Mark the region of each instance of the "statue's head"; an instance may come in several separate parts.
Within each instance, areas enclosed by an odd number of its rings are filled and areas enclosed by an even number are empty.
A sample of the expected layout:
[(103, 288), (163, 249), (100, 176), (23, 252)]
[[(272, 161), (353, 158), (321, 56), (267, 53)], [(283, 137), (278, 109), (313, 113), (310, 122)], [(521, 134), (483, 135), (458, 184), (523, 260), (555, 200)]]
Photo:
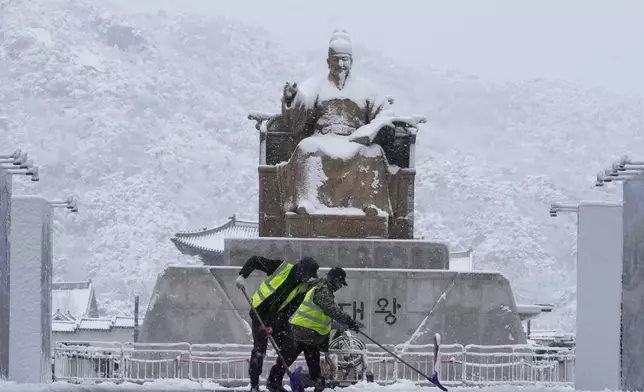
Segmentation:
[(346, 30), (335, 30), (331, 37), (329, 44), (327, 62), (330, 75), (336, 83), (343, 85), (346, 78), (349, 74), (351, 69), (353, 60), (352, 55), (352, 45), (351, 40)]

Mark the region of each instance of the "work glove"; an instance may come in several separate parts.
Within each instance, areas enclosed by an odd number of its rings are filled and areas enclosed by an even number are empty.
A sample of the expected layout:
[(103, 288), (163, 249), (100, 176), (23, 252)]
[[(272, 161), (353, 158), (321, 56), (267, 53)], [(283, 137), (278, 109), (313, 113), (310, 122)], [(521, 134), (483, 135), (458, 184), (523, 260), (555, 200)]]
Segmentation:
[(360, 329), (365, 327), (364, 326), (362, 323), (352, 319), (348, 324), (348, 328), (351, 330), (355, 332), (359, 332)]
[(345, 324), (335, 320), (333, 320), (332, 323), (332, 329), (339, 330), (337, 331), (343, 332), (347, 330), (348, 328), (349, 327)]
[(246, 290), (246, 285), (245, 287), (246, 281), (246, 279), (241, 275), (240, 274), (236, 280), (236, 286), (240, 289)]

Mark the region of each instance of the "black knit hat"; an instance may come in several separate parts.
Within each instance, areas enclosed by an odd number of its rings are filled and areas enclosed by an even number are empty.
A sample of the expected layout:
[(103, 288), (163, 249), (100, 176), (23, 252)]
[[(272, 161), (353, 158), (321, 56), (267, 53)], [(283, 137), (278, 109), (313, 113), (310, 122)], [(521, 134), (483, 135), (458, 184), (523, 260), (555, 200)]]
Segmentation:
[(346, 273), (342, 268), (338, 267), (332, 267), (327, 274), (327, 278), (330, 280), (337, 280), (341, 282), (344, 286), (348, 286), (347, 282), (346, 281)]
[(311, 257), (306, 256), (301, 259), (298, 264), (298, 268), (301, 268), (301, 271), (307, 271), (313, 278), (317, 278), (317, 270), (319, 269), (319, 265), (316, 260)]

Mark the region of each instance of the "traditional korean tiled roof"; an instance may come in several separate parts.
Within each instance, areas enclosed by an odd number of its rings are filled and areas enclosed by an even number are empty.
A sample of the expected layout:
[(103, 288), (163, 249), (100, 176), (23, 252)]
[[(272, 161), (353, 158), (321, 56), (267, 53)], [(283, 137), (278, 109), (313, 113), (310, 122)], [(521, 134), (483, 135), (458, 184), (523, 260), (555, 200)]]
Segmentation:
[(52, 323), (52, 332), (63, 333), (72, 333), (76, 331), (77, 327), (77, 323), (74, 321), (70, 321), (54, 320)]
[(83, 318), (79, 320), (78, 329), (93, 330), (104, 330), (106, 331), (112, 328), (112, 319), (97, 319)]
[(98, 317), (98, 312), (94, 290), (91, 280), (79, 282), (58, 282), (52, 283), (52, 316), (56, 315), (59, 319), (62, 314), (68, 319), (76, 319), (84, 317)]
[[(63, 333), (72, 333), (83, 330), (100, 331), (109, 331), (115, 328), (134, 328), (134, 317), (119, 316), (108, 318), (81, 318), (75, 321), (70, 321), (54, 320), (52, 323), (52, 332)], [(139, 317), (139, 326), (143, 324), (143, 319)]]
[(73, 322), (75, 319), (68, 310), (65, 314), (59, 310), (57, 310), (52, 316), (52, 320), (59, 321), (68, 321)]
[[(130, 317), (118, 316), (114, 318), (113, 325), (114, 328), (134, 328), (134, 317)], [(142, 323), (142, 319), (140, 317), (139, 319), (139, 325), (143, 324)]]
[(224, 248), (224, 238), (255, 238), (259, 237), (259, 223), (251, 221), (237, 219), (233, 214), (230, 220), (213, 228), (187, 232), (178, 232), (170, 239), (182, 253), (187, 255), (194, 256), (205, 254), (223, 254)]

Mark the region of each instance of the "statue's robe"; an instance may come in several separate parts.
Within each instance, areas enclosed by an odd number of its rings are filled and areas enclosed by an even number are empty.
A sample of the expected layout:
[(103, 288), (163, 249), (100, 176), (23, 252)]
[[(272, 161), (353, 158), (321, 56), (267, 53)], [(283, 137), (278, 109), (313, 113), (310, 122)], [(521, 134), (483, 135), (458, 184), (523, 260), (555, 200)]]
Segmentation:
[(350, 140), (352, 134), (365, 125), (393, 115), (386, 97), (379, 94), (367, 81), (349, 75), (343, 88), (339, 90), (326, 75), (312, 78), (298, 85), (298, 92), (290, 106), (282, 105), (282, 112), (285, 123), (290, 132), (301, 133), (305, 138), (299, 143), (289, 161), (278, 165), (278, 182), (284, 211), (294, 211), (303, 206), (309, 214), (344, 214), (363, 215), (364, 207), (375, 207), (380, 215), (391, 216), (392, 212), (388, 186), (390, 177), (397, 169), (389, 165), (381, 146), (369, 143), (361, 144)]

